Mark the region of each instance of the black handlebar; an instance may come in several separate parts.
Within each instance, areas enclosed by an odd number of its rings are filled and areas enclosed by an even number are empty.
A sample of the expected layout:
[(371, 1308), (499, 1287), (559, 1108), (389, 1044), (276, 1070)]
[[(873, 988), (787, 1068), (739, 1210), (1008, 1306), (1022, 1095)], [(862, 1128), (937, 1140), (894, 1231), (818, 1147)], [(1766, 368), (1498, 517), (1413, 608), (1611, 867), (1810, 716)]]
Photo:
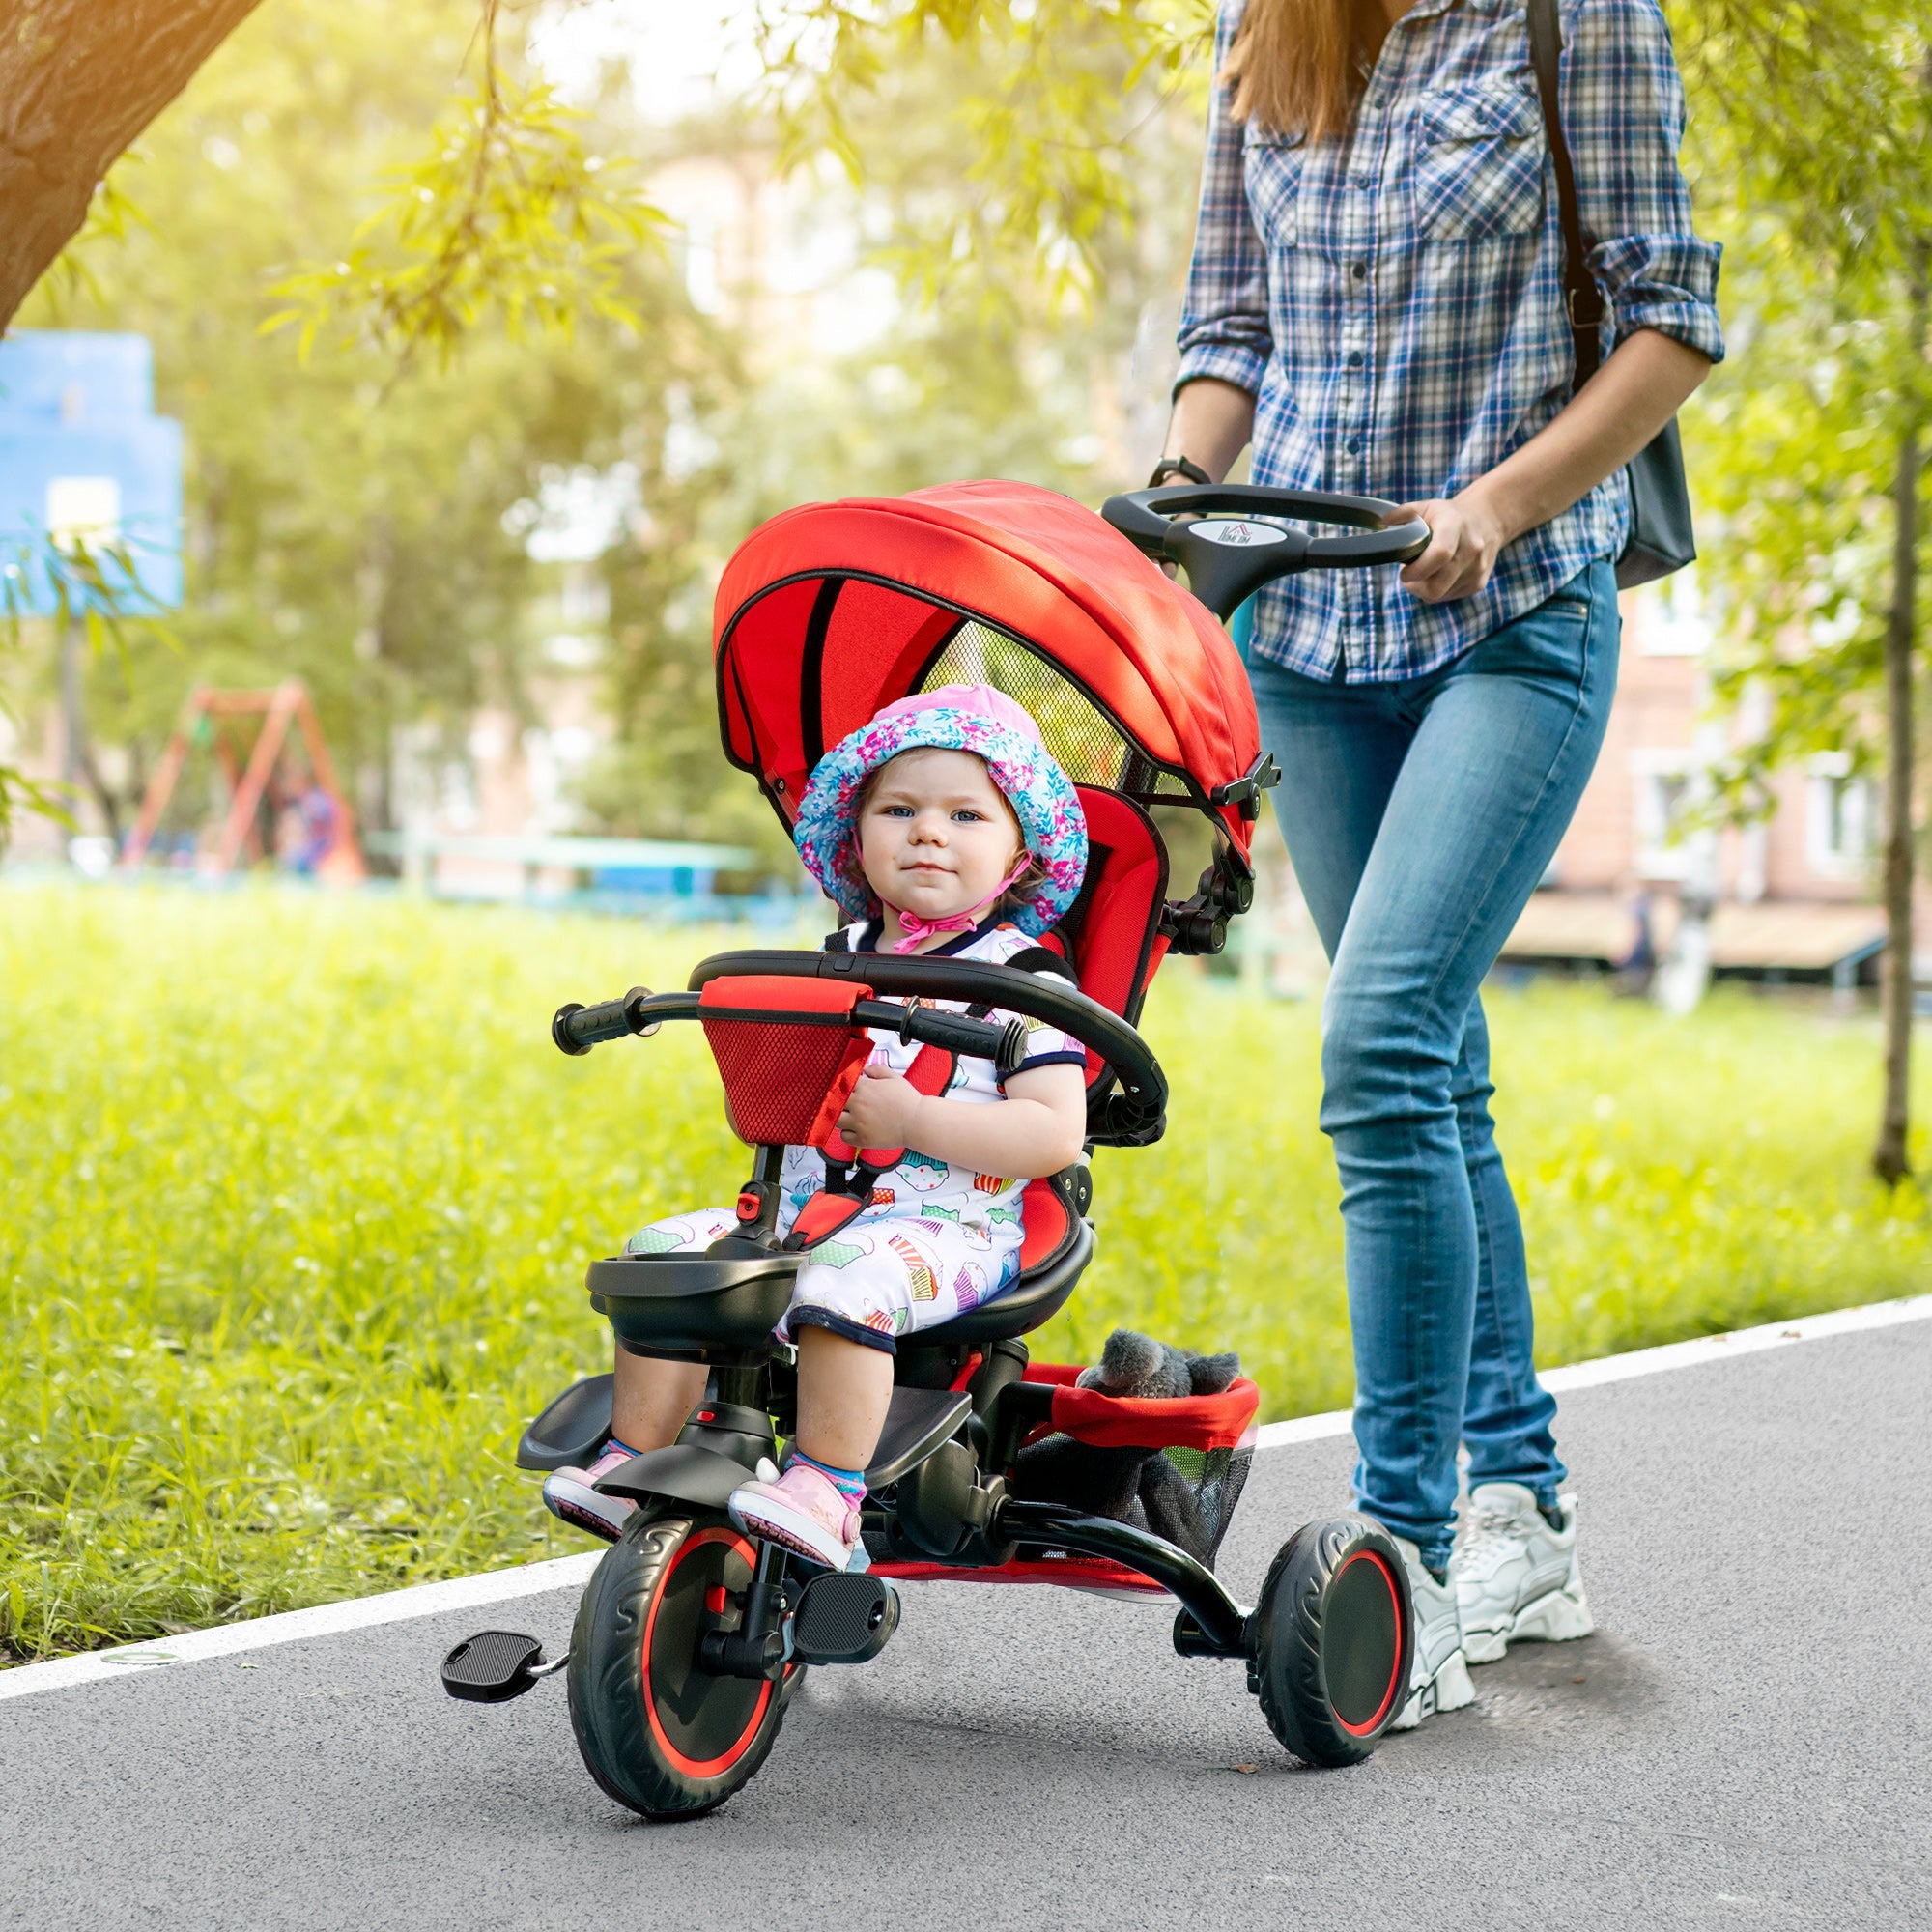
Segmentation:
[[(1225, 622), (1241, 603), (1269, 581), (1307, 569), (1370, 567), (1409, 561), (1427, 547), (1430, 530), (1419, 519), (1389, 526), (1399, 505), (1379, 499), (1343, 494), (1232, 485), (1185, 485), (1141, 490), (1109, 497), (1100, 515), (1145, 553), (1184, 568), (1192, 593)], [(1342, 524), (1363, 534), (1322, 538), (1293, 526), (1301, 522)]]
[(852, 1018), (858, 1027), (896, 1032), (902, 1040), (931, 1044), (958, 1054), (992, 1060), (1002, 1078), (1017, 1070), (1025, 1055), (1026, 1028), (1017, 1020), (999, 1026), (974, 1018), (890, 1001), (861, 999), (853, 1004)]
[[(552, 1019), (553, 1041), (566, 1054), (581, 1055), (604, 1041), (655, 1032), (664, 1021), (701, 1019), (699, 990), (711, 980), (733, 975), (863, 980), (877, 994), (908, 998), (963, 1000), (1001, 1008), (1056, 1026), (1104, 1060), (1121, 1091), (1111, 1093), (1105, 1081), (1089, 1095), (1090, 1137), (1108, 1144), (1140, 1145), (1160, 1138), (1168, 1088), (1156, 1059), (1132, 1026), (1061, 979), (980, 961), (867, 954), (755, 951), (714, 955), (694, 970), (691, 990), (652, 994), (642, 987), (598, 1006), (566, 1005)], [(993, 1061), (1004, 1074), (1016, 1068), (1024, 1052), (1025, 1027), (1017, 1020), (999, 1026), (962, 1014), (876, 996), (854, 1001), (851, 1017), (855, 1026), (895, 1032), (902, 1038)]]

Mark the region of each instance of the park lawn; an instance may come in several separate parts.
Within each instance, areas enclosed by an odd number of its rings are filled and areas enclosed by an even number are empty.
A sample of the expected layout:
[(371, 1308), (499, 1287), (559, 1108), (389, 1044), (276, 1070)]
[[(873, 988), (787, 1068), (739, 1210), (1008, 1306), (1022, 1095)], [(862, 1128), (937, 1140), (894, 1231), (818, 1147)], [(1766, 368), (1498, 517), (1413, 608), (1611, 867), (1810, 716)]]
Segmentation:
[[(617, 921), (269, 890), (104, 889), (0, 886), (0, 1659), (18, 1662), (585, 1548), (550, 1520), (511, 1458), (521, 1424), (570, 1378), (607, 1365), (607, 1340), (581, 1291), (582, 1264), (655, 1212), (732, 1196), (744, 1167), (695, 1028), (564, 1060), (546, 1033), (556, 1004), (680, 980), (715, 935), (652, 935)], [(1879, 1052), (1873, 1021), (1726, 994), (1682, 1023), (1583, 985), (1492, 994), (1501, 1140), (1525, 1209), (1543, 1362), (1556, 1362), (1918, 1291), (1926, 1282), (1932, 1229), (1916, 1189), (1889, 1200), (1865, 1178)], [(1198, 1348), (1237, 1347), (1276, 1417), (1346, 1406), (1351, 1389), (1333, 1168), (1315, 1123), (1320, 1056), (1313, 1007), (1265, 1004), (1179, 964), (1163, 978), (1145, 1023), (1176, 1088), (1165, 1142), (1096, 1156), (1100, 1256), (1070, 1309), (1034, 1340), (1041, 1359), (1090, 1358), (1117, 1321)]]

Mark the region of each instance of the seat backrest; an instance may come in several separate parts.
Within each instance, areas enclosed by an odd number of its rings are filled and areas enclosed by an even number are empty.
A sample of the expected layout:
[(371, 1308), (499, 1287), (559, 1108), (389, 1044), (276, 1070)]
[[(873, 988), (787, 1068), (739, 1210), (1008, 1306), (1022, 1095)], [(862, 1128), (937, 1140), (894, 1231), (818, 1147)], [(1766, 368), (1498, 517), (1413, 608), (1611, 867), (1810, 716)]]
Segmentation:
[(1072, 1236), (1071, 1212), (1049, 1178), (1029, 1180), (1022, 1193), (1023, 1242), (1019, 1258), (1022, 1276), (1059, 1259)]
[[(1090, 855), (1087, 874), (1074, 904), (1041, 943), (1072, 963), (1082, 991), (1130, 1022), (1136, 1021), (1149, 984), (1167, 946), (1157, 929), (1166, 895), (1168, 873), (1166, 850), (1151, 820), (1140, 807), (1110, 790), (1081, 784), (1077, 788), (1088, 822)], [(1097, 1065), (1090, 1054), (1090, 1073)]]

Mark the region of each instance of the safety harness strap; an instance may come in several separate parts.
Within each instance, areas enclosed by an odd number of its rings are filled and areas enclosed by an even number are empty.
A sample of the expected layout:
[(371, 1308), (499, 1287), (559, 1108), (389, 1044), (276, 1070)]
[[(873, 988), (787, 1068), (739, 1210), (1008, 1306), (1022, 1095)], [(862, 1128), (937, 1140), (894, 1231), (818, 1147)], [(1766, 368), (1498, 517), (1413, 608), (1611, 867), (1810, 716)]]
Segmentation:
[[(904, 1158), (905, 1148), (855, 1150), (838, 1135), (836, 1124), (870, 1056), (871, 1041), (861, 1037), (827, 1094), (819, 1119), (826, 1131), (821, 1141), (817, 1125), (811, 1141), (823, 1151), (826, 1173), (825, 1188), (803, 1206), (782, 1246), (799, 1252), (822, 1242), (873, 1203), (878, 1178)], [(922, 1046), (904, 1076), (919, 1094), (930, 1098), (943, 1094), (951, 1084), (957, 1063), (952, 1051), (927, 1044)]]

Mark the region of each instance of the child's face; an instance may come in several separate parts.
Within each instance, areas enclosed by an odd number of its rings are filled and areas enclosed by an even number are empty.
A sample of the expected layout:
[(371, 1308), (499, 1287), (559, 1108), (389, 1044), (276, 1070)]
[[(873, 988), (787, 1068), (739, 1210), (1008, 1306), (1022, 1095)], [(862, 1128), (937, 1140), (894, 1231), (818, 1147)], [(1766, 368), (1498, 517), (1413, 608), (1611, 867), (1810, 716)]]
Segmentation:
[(862, 867), (868, 883), (886, 905), (931, 919), (951, 917), (982, 905), (1025, 858), (1025, 845), (1015, 817), (981, 759), (969, 753), (939, 749), (919, 749), (903, 753), (880, 769), (857, 825)]

